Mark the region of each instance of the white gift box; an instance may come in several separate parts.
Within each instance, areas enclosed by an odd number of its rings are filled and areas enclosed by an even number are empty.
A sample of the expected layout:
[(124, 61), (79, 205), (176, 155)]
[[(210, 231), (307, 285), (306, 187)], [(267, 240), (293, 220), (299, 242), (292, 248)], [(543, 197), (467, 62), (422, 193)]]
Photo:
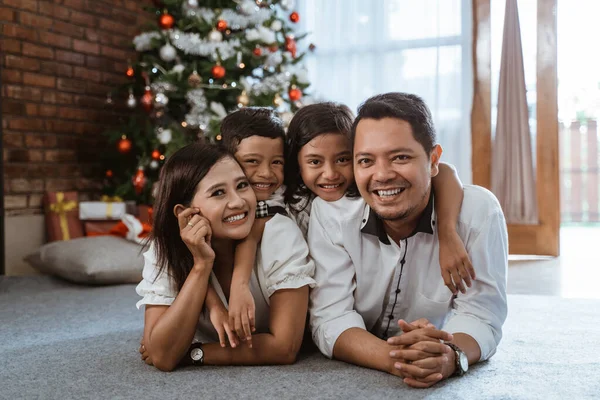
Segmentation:
[(79, 216), (80, 220), (119, 220), (127, 213), (127, 206), (125, 202), (112, 202), (91, 201), (87, 202), (79, 202)]

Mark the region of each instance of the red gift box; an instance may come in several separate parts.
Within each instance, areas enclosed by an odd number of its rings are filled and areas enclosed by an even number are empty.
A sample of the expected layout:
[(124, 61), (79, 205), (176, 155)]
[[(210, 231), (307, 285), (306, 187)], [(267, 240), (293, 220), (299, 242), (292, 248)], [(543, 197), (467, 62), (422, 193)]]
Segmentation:
[(120, 223), (120, 221), (109, 221), (101, 220), (99, 221), (83, 221), (84, 230), (86, 236), (92, 236), (111, 235), (111, 231), (116, 225)]
[(44, 199), (45, 217), (48, 241), (68, 240), (84, 236), (83, 228), (79, 219), (78, 196), (78, 192), (47, 192)]
[(153, 209), (151, 206), (145, 205), (138, 205), (137, 212), (138, 210), (138, 218), (142, 223), (146, 223), (147, 224), (152, 225)]

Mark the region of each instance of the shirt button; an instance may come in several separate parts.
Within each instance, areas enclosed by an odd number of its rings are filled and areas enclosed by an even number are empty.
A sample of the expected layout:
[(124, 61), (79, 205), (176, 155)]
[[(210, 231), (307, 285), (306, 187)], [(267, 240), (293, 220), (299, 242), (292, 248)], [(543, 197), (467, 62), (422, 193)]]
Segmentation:
[(398, 294), (402, 291), (400, 289), (396, 289), (395, 293)]
[(261, 201), (257, 204), (261, 206), (264, 205), (264, 201)]
[(391, 321), (394, 317), (394, 315), (389, 315), (388, 317)]

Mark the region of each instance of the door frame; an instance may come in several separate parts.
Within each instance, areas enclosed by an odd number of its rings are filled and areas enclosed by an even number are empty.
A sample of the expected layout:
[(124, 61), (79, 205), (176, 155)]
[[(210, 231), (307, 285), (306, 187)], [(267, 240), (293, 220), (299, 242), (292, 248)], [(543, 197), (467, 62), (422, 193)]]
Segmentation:
[[(537, 105), (536, 164), (536, 187), (539, 223), (535, 225), (508, 224), (509, 246), (509, 254), (559, 256), (560, 202), (559, 169), (557, 83), (557, 0), (537, 0), (537, 70), (536, 75)], [(471, 119), (472, 161), (472, 171), (473, 183), (491, 189), (492, 134), (491, 125), (491, 41), (490, 0), (473, 0), (473, 79), (474, 86)]]

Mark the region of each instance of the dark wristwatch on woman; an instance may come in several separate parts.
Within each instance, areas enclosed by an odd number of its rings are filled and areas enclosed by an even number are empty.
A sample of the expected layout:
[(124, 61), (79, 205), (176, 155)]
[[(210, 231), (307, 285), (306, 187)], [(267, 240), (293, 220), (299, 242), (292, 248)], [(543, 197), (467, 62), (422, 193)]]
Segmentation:
[(204, 364), (204, 353), (202, 347), (202, 343), (193, 343), (188, 351), (187, 358), (188, 356), (189, 362), (193, 365), (200, 366)]

